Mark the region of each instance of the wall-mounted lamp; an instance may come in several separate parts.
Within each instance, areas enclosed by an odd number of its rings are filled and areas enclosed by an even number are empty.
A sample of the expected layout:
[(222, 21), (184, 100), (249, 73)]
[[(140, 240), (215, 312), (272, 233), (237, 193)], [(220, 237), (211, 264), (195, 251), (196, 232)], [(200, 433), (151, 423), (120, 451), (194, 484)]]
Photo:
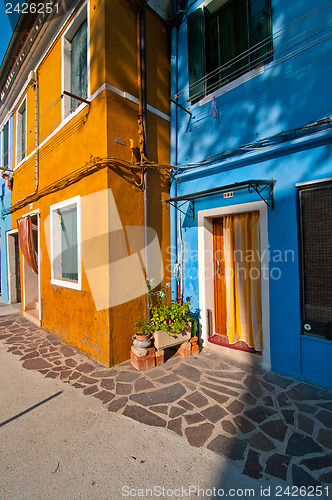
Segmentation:
[(1, 175), (1, 177), (5, 180), (7, 188), (10, 190), (12, 190), (13, 183), (13, 179), (11, 178), (7, 172), (2, 172)]

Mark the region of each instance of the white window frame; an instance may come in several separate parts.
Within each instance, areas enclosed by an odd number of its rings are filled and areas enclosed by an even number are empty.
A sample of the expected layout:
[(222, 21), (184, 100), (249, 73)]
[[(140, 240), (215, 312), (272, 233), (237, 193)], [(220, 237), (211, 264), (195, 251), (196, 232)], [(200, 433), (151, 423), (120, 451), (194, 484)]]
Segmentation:
[[(61, 40), (61, 81), (62, 95), (65, 90), (70, 92), (70, 68), (71, 56), (70, 58), (71, 41), (77, 30), (84, 21), (87, 20), (87, 76), (88, 90), (87, 88), (88, 99), (90, 96), (90, 30), (89, 1), (86, 1), (76, 14), (71, 22), (63, 34)], [(69, 96), (63, 95), (62, 102), (62, 120), (79, 112), (87, 104), (81, 103), (76, 109), (71, 112), (71, 99)]]
[[(22, 100), (16, 112), (16, 149), (15, 158), (16, 168), (20, 166), (27, 158), (27, 97), (25, 96)], [(22, 141), (22, 108), (25, 107), (25, 129), (26, 133), (25, 150), (25, 154), (23, 158), (19, 159), (22, 155), (21, 143)]]
[[(78, 290), (82, 290), (82, 269), (81, 246), (81, 198), (78, 194), (78, 196), (68, 199), (50, 206), (50, 232), (51, 254), (51, 284), (67, 288)], [(61, 244), (60, 225), (55, 223), (54, 216), (54, 212), (60, 209), (73, 207), (76, 206), (77, 214), (77, 242), (78, 278), (78, 282), (74, 281), (55, 277), (55, 271), (54, 262), (55, 258), (61, 254)]]

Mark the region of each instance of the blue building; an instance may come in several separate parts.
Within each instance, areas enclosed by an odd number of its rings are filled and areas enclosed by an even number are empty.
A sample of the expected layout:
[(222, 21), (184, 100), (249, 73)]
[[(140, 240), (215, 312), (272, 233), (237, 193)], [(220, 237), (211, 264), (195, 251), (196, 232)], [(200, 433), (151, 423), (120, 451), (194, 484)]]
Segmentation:
[(265, 368), (324, 387), (332, 387), (332, 122), (330, 115), (332, 110), (332, 33), (329, 19), (332, 14), (332, 2), (269, 0), (199, 0), (177, 4), (172, 32), (172, 164), (176, 165), (171, 180), (171, 215), (173, 263), (177, 272), (173, 285), (184, 300), (189, 299), (199, 318), (203, 345), (260, 361)]
[[(18, 245), (17, 235), (11, 233), (11, 215), (6, 212), (11, 204), (11, 191), (13, 132), (13, 117), (7, 117), (0, 127), (0, 156), (1, 160), (0, 165), (1, 169), (0, 186), (0, 262), (1, 292), (2, 300), (7, 303), (16, 302), (20, 302), (19, 268)], [(10, 259), (12, 266), (9, 266)]]

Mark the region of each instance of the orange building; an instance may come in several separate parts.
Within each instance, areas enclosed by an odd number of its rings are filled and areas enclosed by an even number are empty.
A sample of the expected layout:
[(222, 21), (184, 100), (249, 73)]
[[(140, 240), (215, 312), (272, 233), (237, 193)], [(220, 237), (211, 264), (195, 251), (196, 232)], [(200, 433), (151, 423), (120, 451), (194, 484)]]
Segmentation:
[[(8, 232), (8, 249), (18, 233), (20, 244), (19, 262), (13, 258), (8, 261), (9, 286), (15, 287), (15, 275), (20, 267), (22, 313), (108, 367), (128, 359), (135, 320), (146, 314), (145, 277), (154, 278), (157, 285), (165, 276), (169, 242), (169, 216), (162, 209), (162, 200), (168, 197), (168, 174), (170, 131), (169, 86), (170, 82), (169, 30), (165, 21), (155, 10), (139, 0), (87, 0), (83, 2), (49, 2), (50, 12), (21, 14), (1, 68), (0, 86), (1, 90), (0, 127), (11, 118), (13, 125), (12, 143), (9, 149), (13, 166), (12, 199), (10, 209), (12, 230)], [(157, 9), (161, 14), (168, 6), (164, 1), (161, 9)]]

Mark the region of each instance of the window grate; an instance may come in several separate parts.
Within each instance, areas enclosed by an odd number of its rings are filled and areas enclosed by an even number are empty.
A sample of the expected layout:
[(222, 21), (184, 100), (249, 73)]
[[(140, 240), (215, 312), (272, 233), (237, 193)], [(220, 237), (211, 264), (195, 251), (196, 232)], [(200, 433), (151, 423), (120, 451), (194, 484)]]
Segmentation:
[(300, 214), (301, 277), (303, 333), (315, 335), (327, 338), (332, 338), (332, 225), (332, 182), (323, 184), (299, 188)]

